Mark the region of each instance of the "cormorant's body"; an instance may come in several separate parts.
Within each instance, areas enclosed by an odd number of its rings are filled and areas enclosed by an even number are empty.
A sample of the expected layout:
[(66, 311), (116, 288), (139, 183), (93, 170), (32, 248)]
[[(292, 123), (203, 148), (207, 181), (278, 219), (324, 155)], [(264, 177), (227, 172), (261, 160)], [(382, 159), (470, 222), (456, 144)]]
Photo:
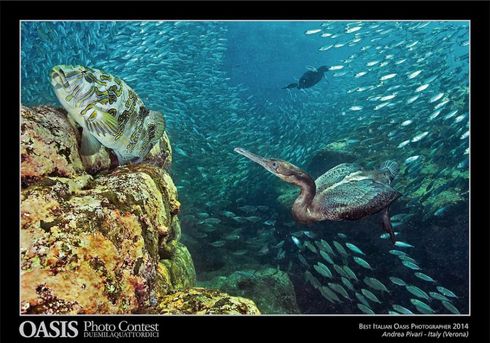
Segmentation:
[(309, 70), (304, 73), (299, 80), (298, 83), (292, 83), (285, 87), (283, 88), (288, 89), (296, 88), (301, 89), (313, 87), (315, 85), (324, 77), (324, 73), (328, 70), (328, 67), (324, 66), (322, 66), (315, 70)]
[(401, 194), (390, 186), (391, 182), (398, 171), (398, 165), (392, 161), (386, 161), (379, 170), (366, 171), (356, 164), (350, 163), (343, 163), (329, 170), (314, 181), (310, 176), (299, 168), (285, 161), (274, 159), (268, 159), (258, 156), (240, 148), (235, 148), (235, 151), (254, 161), (286, 182), (294, 184), (300, 187), (301, 191), (292, 208), (293, 215), (296, 221), (305, 224), (326, 220), (356, 220), (383, 210), (383, 227), (391, 235), (391, 240), (395, 243), (395, 239), (388, 212), (389, 205), (398, 198)]

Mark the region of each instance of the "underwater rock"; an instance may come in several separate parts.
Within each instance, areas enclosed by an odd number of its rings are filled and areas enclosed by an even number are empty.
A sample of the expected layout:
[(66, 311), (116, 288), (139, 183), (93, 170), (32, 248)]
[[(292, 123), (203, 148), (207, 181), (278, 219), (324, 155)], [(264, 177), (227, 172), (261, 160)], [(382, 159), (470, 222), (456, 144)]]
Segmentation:
[[(29, 108), (22, 105), (21, 110), (21, 181), (26, 185), (45, 176), (51, 176), (70, 177), (81, 174), (85, 171), (91, 174), (95, 174), (101, 171), (116, 167), (118, 165), (117, 158), (111, 150), (102, 146), (96, 154), (89, 156), (79, 155), (79, 149), (81, 138), (81, 133), (77, 124), (67, 116), (66, 110), (45, 106)], [(161, 138), (144, 159), (148, 163), (167, 169), (171, 166), (172, 152), (168, 136), (165, 131)]]
[[(21, 313), (64, 314), (145, 313), (155, 312), (159, 300), (171, 290), (194, 286), (195, 270), (188, 249), (177, 241), (181, 238), (181, 229), (177, 216), (180, 206), (173, 180), (166, 170), (153, 164), (132, 164), (101, 171), (110, 165), (109, 153), (103, 149), (91, 159), (92, 165), (87, 169), (87, 160), (80, 157), (78, 150), (79, 134), (62, 111), (44, 106), (31, 109), (22, 106), (22, 152), (21, 229)], [(152, 152), (154, 158), (165, 157), (159, 161), (168, 165), (172, 159), (167, 135)], [(98, 173), (91, 176), (86, 171)]]
[(160, 275), (165, 278), (166, 284), (170, 285), (172, 289), (182, 289), (196, 286), (195, 285), (196, 279), (196, 274), (192, 258), (187, 248), (179, 242), (175, 241), (173, 242), (177, 242), (174, 255), (169, 259), (162, 259), (157, 267)]
[(45, 106), (33, 108), (28, 108), (21, 105), (21, 180), (24, 185), (48, 176), (72, 177), (83, 173), (84, 167), (78, 153), (78, 146), (76, 138), (77, 131), (67, 120), (65, 114), (58, 110)]
[[(167, 285), (157, 276), (160, 250), (173, 251), (166, 246), (173, 246), (177, 235), (172, 231), (174, 218), (178, 211), (175, 188), (168, 174), (160, 168), (148, 165), (133, 165), (118, 168), (110, 174), (94, 177), (86, 174), (73, 179), (54, 177), (48, 177), (22, 190), (21, 213), (21, 264), (22, 272), (21, 297), (27, 313), (132, 313), (148, 307), (168, 289), (173, 289), (173, 284)], [(179, 262), (184, 259), (180, 256), (178, 265), (172, 268), (184, 273), (182, 269), (191, 268), (188, 274), (194, 274), (190, 256), (186, 256), (186, 264)], [(179, 256), (185, 248), (180, 247)]]
[(211, 314), (232, 314), (257, 315), (261, 314), (259, 310), (252, 300), (239, 297), (234, 297), (216, 290), (201, 288), (192, 288), (182, 291), (172, 291), (162, 299), (159, 305), (159, 313), (164, 314), (196, 314), (200, 315)]
[(235, 272), (227, 276), (219, 276), (214, 278), (209, 281), (199, 282), (200, 285), (210, 288), (215, 288), (235, 296), (245, 297), (253, 300), (262, 313), (269, 314), (294, 314), (300, 312), (296, 301), (296, 297), (293, 285), (287, 273), (274, 268), (267, 268), (260, 270), (244, 270)]

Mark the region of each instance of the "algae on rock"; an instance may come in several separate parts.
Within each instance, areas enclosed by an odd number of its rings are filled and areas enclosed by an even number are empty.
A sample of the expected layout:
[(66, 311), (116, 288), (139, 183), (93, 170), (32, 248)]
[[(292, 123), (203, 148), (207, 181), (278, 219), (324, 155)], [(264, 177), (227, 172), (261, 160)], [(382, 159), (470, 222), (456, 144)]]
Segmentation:
[(184, 291), (172, 291), (167, 295), (163, 299), (160, 303), (158, 312), (161, 314), (183, 314), (213, 315), (229, 314), (242, 315), (246, 314), (251, 315), (257, 315), (261, 313), (252, 300), (244, 298), (232, 296), (216, 290), (201, 288), (191, 288)]
[(272, 314), (294, 314), (299, 313), (294, 287), (287, 273), (283, 271), (273, 268), (267, 268), (259, 270), (243, 270), (234, 272), (227, 276), (218, 276), (208, 281), (197, 282), (201, 286), (218, 289), (231, 295), (249, 298), (255, 302), (261, 313)]
[[(120, 166), (114, 166), (107, 148), (100, 149), (96, 156), (87, 159), (80, 156), (78, 149), (80, 134), (62, 111), (44, 106), (35, 108), (22, 107), (21, 192), (21, 313), (64, 314), (137, 313), (178, 312), (173, 304), (167, 311), (162, 304), (170, 301), (167, 294), (181, 288), (194, 287), (195, 272), (191, 257), (186, 247), (179, 243), (181, 232), (178, 216), (180, 206), (175, 185), (165, 168), (170, 167), (171, 155), (170, 144), (166, 134), (150, 152), (145, 163)], [(218, 302), (226, 298), (231, 307), (212, 305), (208, 311), (255, 313), (253, 302), (213, 293), (214, 299)], [(181, 308), (191, 308), (196, 296), (202, 297), (207, 292), (183, 290), (170, 296), (184, 298), (187, 293), (192, 299), (192, 304), (180, 303)]]

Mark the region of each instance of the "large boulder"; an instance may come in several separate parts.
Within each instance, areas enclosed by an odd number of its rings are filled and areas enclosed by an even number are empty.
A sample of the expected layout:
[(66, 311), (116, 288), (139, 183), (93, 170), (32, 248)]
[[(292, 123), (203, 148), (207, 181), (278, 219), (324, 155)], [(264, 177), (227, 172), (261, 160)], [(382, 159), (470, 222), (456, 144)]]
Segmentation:
[(259, 310), (252, 300), (244, 298), (231, 296), (216, 290), (201, 288), (193, 288), (182, 291), (172, 291), (160, 301), (159, 314), (193, 314), (204, 315), (209, 314), (256, 315), (260, 314)]
[[(186, 247), (180, 243), (181, 231), (178, 215), (180, 206), (175, 185), (166, 169), (171, 161), (170, 145), (166, 135), (152, 150), (143, 163), (120, 166), (114, 165), (109, 149), (103, 148), (89, 159), (81, 157), (78, 150), (80, 135), (78, 130), (62, 111), (47, 107), (30, 108), (22, 107), (21, 190), (21, 313), (60, 314), (142, 313), (165, 313), (178, 312), (173, 304), (166, 312), (165, 305), (174, 294), (186, 294), (186, 289), (194, 286), (196, 277), (192, 259)], [(228, 308), (226, 304), (210, 305), (210, 310), (253, 313), (253, 303), (223, 295), (213, 295), (216, 301), (227, 298), (234, 305)], [(179, 303), (182, 308), (193, 308), (196, 291), (189, 291), (191, 304)]]

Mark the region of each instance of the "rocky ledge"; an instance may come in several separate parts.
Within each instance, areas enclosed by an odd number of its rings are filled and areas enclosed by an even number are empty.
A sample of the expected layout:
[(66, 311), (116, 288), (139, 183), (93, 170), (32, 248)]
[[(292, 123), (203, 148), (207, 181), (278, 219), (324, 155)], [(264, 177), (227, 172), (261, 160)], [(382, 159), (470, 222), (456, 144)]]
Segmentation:
[(170, 144), (166, 134), (148, 155), (144, 163), (122, 166), (115, 165), (110, 150), (103, 148), (91, 158), (81, 157), (78, 151), (80, 132), (62, 110), (44, 106), (33, 108), (22, 107), (21, 112), (21, 282), (21, 313), (60, 314), (166, 313), (259, 314), (258, 309), (252, 301), (218, 292), (194, 287), (196, 276), (191, 256), (185, 246), (180, 243), (181, 230), (178, 216), (180, 204), (177, 198), (176, 188), (167, 170), (171, 162)]

